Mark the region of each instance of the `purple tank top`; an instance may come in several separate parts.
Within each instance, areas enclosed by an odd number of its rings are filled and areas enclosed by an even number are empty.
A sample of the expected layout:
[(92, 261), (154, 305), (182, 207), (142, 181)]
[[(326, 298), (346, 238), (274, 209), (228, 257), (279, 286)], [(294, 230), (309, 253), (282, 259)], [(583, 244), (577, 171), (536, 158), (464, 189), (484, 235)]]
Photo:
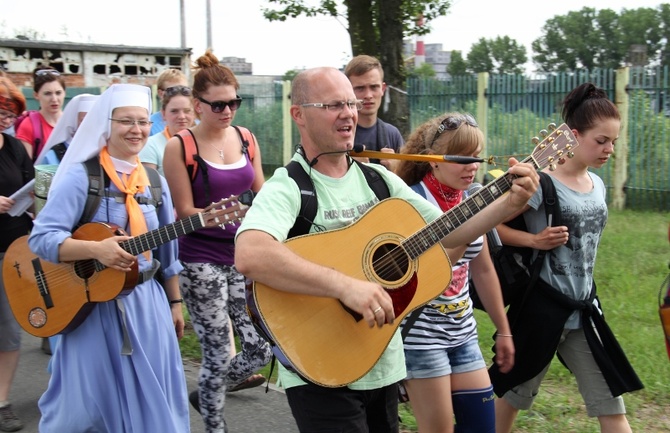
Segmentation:
[[(224, 265), (234, 265), (234, 238), (240, 222), (233, 224), (225, 224), (223, 228), (216, 227), (202, 229), (190, 234), (179, 238), (179, 259), (188, 263), (212, 263)], [(237, 195), (251, 188), (255, 175), (253, 167), (247, 156), (243, 156), (245, 163), (243, 167), (220, 169), (208, 163), (206, 168), (208, 176), (211, 201), (215, 202), (233, 195)], [(200, 167), (196, 177), (192, 183), (192, 190), (195, 207), (204, 208), (210, 204), (205, 195), (205, 186), (202, 167)]]

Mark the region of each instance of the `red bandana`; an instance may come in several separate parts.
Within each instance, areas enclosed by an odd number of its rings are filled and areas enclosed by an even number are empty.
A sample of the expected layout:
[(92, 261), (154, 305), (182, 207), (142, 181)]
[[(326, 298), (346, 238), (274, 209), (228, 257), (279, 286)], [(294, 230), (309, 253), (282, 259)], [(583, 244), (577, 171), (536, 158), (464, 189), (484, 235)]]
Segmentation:
[(430, 170), (423, 178), (424, 183), (437, 202), (442, 211), (447, 211), (462, 201), (463, 190), (457, 190), (442, 184), (437, 180)]

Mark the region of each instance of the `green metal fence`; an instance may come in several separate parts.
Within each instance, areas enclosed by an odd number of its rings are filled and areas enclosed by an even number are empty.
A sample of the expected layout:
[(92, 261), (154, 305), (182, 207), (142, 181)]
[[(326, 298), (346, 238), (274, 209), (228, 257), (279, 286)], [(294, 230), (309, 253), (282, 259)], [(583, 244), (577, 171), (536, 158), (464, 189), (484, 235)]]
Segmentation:
[[(642, 210), (670, 211), (670, 76), (667, 68), (637, 68), (584, 70), (562, 73), (535, 75), (493, 75), (485, 74), (458, 76), (446, 81), (430, 79), (409, 79), (407, 87), (411, 129), (413, 129), (426, 120), (449, 111), (470, 112), (476, 116), (486, 136), (485, 156), (493, 155), (497, 165), (505, 169), (508, 156), (524, 157), (531, 153), (533, 146), (531, 139), (551, 123), (561, 124), (559, 109), (561, 100), (572, 88), (589, 80), (603, 88), (622, 111), (622, 131), (616, 146), (613, 161), (595, 172), (603, 178), (608, 188), (608, 202), (615, 207)], [(289, 82), (275, 82), (270, 84), (241, 86), (240, 94), (245, 100), (236, 115), (235, 123), (249, 127), (256, 135), (262, 150), (263, 165), (267, 176), (276, 168), (283, 165), (299, 141), (297, 130), (290, 120), (288, 96)], [(84, 92), (99, 93), (98, 89), (68, 89), (68, 97)], [(30, 102), (33, 89), (23, 89)], [(482, 171), (492, 168), (486, 165)]]

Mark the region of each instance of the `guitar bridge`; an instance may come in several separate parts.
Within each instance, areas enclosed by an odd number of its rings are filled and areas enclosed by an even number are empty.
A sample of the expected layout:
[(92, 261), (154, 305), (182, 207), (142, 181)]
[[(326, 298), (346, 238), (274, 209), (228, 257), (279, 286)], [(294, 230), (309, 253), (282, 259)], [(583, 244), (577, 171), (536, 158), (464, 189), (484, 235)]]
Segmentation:
[(31, 261), (34, 270), (34, 274), (39, 292), (43, 299), (47, 309), (54, 307), (53, 301), (50, 294), (43, 269), (42, 268), (40, 259), (36, 257)]

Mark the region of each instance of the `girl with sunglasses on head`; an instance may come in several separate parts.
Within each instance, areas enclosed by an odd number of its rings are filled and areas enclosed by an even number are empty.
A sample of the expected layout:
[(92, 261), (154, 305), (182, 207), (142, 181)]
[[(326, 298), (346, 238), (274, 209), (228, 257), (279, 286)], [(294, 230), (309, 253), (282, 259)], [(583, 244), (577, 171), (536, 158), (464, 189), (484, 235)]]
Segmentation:
[[(476, 323), (470, 298), (468, 277), (471, 272), (484, 305), (498, 331), (496, 340), (497, 360), (502, 372), (511, 369), (514, 362), (514, 347), (508, 322), (505, 314), (500, 285), (488, 249), (487, 239), (481, 235), (477, 240), (467, 245), (463, 256), (453, 266), (451, 283), (438, 298), (412, 313), (402, 323), (407, 376), (403, 383), (415, 416), (419, 430), (424, 433), (461, 431), (466, 432), (495, 432), (494, 396), (485, 361), (479, 347)], [(473, 184), (480, 162), (461, 164), (411, 161), (403, 160), (398, 165), (396, 173), (418, 193), (443, 211), (447, 211), (465, 199), (465, 191)], [(411, 135), (400, 153), (415, 154), (456, 155), (475, 158), (482, 149), (484, 137), (474, 118), (468, 114), (448, 113), (423, 123)], [(433, 272), (449, 272), (436, 268)]]
[[(159, 101), (162, 101), (166, 89), (179, 86), (188, 86), (188, 81), (186, 75), (181, 70), (173, 68), (167, 68), (160, 73), (156, 79), (157, 95)], [(153, 122), (151, 128), (151, 136), (155, 135), (163, 131), (165, 127), (165, 120), (161, 110), (159, 110), (151, 115), (150, 120)]]
[(31, 158), (35, 159), (48, 139), (63, 112), (63, 106), (66, 93), (66, 86), (65, 81), (60, 72), (53, 68), (41, 66), (35, 69), (33, 73), (33, 82), (34, 98), (38, 101), (39, 105), (38, 115), (41, 131), (35, 131), (29, 117), (27, 117), (21, 122), (16, 131), (16, 137), (22, 141)]
[(163, 168), (163, 158), (166, 144), (169, 139), (180, 131), (188, 128), (194, 126), (195, 118), (195, 113), (193, 107), (192, 89), (186, 86), (179, 85), (170, 87), (163, 91), (161, 111), (160, 112), (162, 118), (165, 123), (165, 128), (161, 131), (149, 137), (147, 144), (142, 150), (139, 155), (141, 160), (144, 165), (155, 169), (164, 175)]
[[(260, 384), (264, 381), (262, 376), (252, 374), (270, 361), (270, 347), (257, 333), (246, 311), (245, 290), (245, 277), (234, 268), (234, 237), (239, 226), (239, 221), (212, 229), (205, 229), (180, 239), (180, 258), (184, 266), (180, 279), (180, 287), (202, 350), (202, 358), (198, 391), (191, 393), (190, 400), (199, 409), (208, 432), (223, 432), (225, 428), (223, 413), (226, 392)], [(196, 115), (201, 122), (189, 129), (193, 136), (199, 156), (198, 167), (193, 181), (186, 167), (184, 147), (180, 135), (171, 138), (166, 145), (164, 160), (164, 171), (172, 192), (177, 213), (181, 219), (200, 211), (210, 203), (248, 190), (259, 191), (264, 182), (259, 148), (254, 138), (249, 145), (255, 149), (247, 149), (232, 123), (242, 100), (238, 97), (239, 84), (232, 71), (220, 63), (210, 50), (196, 60), (192, 90)], [(241, 343), (241, 352), (232, 357), (230, 335), (231, 320)]]

